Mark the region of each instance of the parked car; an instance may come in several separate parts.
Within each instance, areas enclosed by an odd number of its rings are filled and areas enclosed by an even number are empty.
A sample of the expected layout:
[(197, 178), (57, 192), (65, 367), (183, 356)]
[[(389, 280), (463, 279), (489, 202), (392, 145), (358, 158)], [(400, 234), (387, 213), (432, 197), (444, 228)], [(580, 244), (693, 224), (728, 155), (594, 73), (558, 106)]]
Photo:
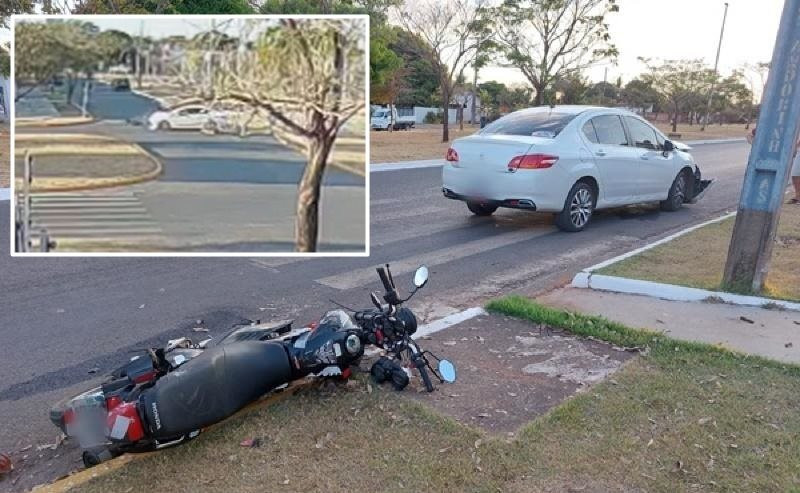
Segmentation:
[(405, 130), (414, 127), (415, 119), (413, 116), (399, 116), (395, 107), (392, 107), (391, 110), (387, 108), (381, 108), (374, 111), (371, 116), (370, 123), (372, 130), (388, 130), (393, 121), (393, 130)]
[(111, 81), (111, 86), (114, 91), (130, 91), (130, 81), (126, 78), (118, 78)]
[(664, 211), (675, 211), (685, 203), (699, 200), (712, 181), (703, 179), (688, 146), (668, 139), (657, 129), (636, 114), (620, 109), (580, 106), (531, 107), (512, 113), (495, 121), (473, 135), (455, 140), (447, 152), (442, 178), (444, 197), (464, 201), (471, 212), (480, 216), (491, 215), (500, 207), (555, 213), (557, 227), (572, 232), (582, 231), (589, 223), (595, 210), (657, 200)]
[(160, 110), (153, 113), (148, 117), (148, 128), (152, 130), (187, 129), (202, 130), (211, 116), (209, 110), (205, 105), (194, 105), (188, 105), (172, 109)]

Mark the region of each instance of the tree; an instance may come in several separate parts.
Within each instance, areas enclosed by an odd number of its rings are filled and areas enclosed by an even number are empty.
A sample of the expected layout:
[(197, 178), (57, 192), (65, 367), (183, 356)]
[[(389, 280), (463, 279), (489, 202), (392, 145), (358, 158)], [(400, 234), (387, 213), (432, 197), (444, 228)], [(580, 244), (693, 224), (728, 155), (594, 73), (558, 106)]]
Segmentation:
[(455, 82), (463, 73), (468, 64), (483, 47), (483, 43), (487, 42), (491, 33), (486, 0), (420, 0), (411, 5), (407, 4), (398, 11), (400, 21), (406, 30), (419, 36), (428, 47), (423, 53), (436, 73), (441, 93), (441, 105), (443, 109), (443, 125), (442, 142), (449, 142), (449, 109)]
[(10, 16), (14, 14), (18, 14), (33, 13), (35, 5), (33, 0), (13, 0), (11, 1), (6, 1), (0, 2), (0, 28), (8, 28), (9, 26), (8, 21)]
[(618, 49), (611, 43), (606, 16), (619, 10), (615, 0), (506, 0), (494, 9), (495, 28), (502, 52), (507, 61), (522, 72), (536, 92), (535, 105), (543, 105), (549, 87), (557, 80), (578, 74), (601, 59), (614, 59), (618, 54)]
[(94, 53), (91, 49), (92, 45), (88, 38), (90, 29), (79, 22), (48, 21), (44, 23), (22, 22), (15, 25), (15, 75), (18, 87), (28, 85), (27, 89), (17, 93), (15, 100), (21, 99), (38, 86), (51, 78), (56, 74), (69, 70), (77, 70), (89, 63)]
[[(557, 102), (560, 104), (584, 104), (586, 97), (586, 93), (590, 89), (588, 81), (580, 74), (567, 76), (567, 77), (556, 79), (551, 86), (552, 97), (548, 96), (546, 100)], [(556, 94), (560, 94), (560, 98), (556, 98)]]
[(4, 45), (0, 45), (0, 76), (7, 78), (10, 76), (10, 59), (9, 48)]
[[(669, 105), (672, 119), (672, 131), (676, 133), (679, 115), (689, 106), (696, 110), (702, 107), (702, 95), (707, 93), (706, 89), (714, 72), (706, 66), (702, 60), (667, 60), (660, 62), (655, 62), (649, 59), (639, 58), (647, 67), (647, 72), (641, 76), (642, 81), (649, 85), (659, 93)], [(689, 120), (693, 120), (692, 115)]]
[(432, 107), (437, 105), (439, 83), (438, 82), (439, 75), (430, 62), (434, 55), (429, 53), (430, 49), (418, 35), (398, 28), (395, 32), (395, 38), (389, 42), (389, 48), (402, 59), (402, 76), (408, 89), (399, 95), (397, 105)]
[(280, 140), (302, 150), (308, 159), (299, 184), (295, 231), (296, 250), (302, 252), (316, 252), (319, 227), (319, 210), (322, 180), (338, 133), (351, 117), (365, 110), (364, 89), (366, 82), (363, 72), (365, 49), (363, 45), (366, 25), (358, 19), (286, 19), (279, 22), (258, 20), (240, 21), (240, 39), (256, 39), (252, 50), (236, 53), (242, 56), (220, 56), (215, 59), (211, 56), (187, 57), (183, 76), (186, 91), (195, 96), (202, 86), (195, 63), (210, 60), (218, 66), (213, 72), (214, 93), (201, 95), (207, 99), (230, 99), (239, 101), (267, 115), (274, 135)]
[(652, 111), (658, 111), (662, 98), (658, 91), (653, 87), (651, 83), (645, 81), (639, 78), (636, 78), (627, 83), (623, 88), (621, 96), (626, 106), (632, 108), (641, 109), (643, 116), (646, 115), (647, 110), (652, 107)]

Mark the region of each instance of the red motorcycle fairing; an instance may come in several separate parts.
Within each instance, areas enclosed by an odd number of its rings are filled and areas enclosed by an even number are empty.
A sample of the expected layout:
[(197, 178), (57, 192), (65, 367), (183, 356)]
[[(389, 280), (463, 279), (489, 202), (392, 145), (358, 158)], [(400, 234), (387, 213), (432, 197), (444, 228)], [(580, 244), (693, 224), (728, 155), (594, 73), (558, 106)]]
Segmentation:
[(140, 440), (144, 437), (144, 428), (137, 410), (135, 402), (120, 402), (112, 408), (109, 407), (107, 422), (109, 433), (108, 437), (113, 440), (134, 443)]

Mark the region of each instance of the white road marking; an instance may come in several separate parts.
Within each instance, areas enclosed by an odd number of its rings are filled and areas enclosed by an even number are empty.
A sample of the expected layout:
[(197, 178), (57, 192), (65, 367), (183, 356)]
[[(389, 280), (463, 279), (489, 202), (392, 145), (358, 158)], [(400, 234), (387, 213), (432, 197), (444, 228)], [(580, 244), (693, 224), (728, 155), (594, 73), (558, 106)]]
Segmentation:
[[(391, 265), (392, 273), (398, 275), (411, 272), (424, 263), (429, 267), (460, 259), (529, 240), (546, 235), (555, 231), (556, 227), (544, 227), (546, 228), (526, 229), (497, 235), (462, 243), (458, 245), (420, 254), (393, 262)], [(352, 289), (378, 280), (374, 267), (370, 267), (335, 275), (316, 280), (318, 283), (341, 290)]]

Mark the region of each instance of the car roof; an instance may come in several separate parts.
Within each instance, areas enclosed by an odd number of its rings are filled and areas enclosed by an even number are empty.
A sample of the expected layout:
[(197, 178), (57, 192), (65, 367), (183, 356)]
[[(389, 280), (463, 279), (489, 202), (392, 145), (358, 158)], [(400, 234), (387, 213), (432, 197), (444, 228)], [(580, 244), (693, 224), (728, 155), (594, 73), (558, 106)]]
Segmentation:
[(518, 111), (523, 112), (537, 113), (542, 112), (553, 112), (563, 114), (569, 114), (576, 115), (587, 112), (606, 112), (618, 114), (634, 115), (635, 114), (625, 109), (587, 105), (556, 105), (552, 106), (542, 106), (527, 108)]

